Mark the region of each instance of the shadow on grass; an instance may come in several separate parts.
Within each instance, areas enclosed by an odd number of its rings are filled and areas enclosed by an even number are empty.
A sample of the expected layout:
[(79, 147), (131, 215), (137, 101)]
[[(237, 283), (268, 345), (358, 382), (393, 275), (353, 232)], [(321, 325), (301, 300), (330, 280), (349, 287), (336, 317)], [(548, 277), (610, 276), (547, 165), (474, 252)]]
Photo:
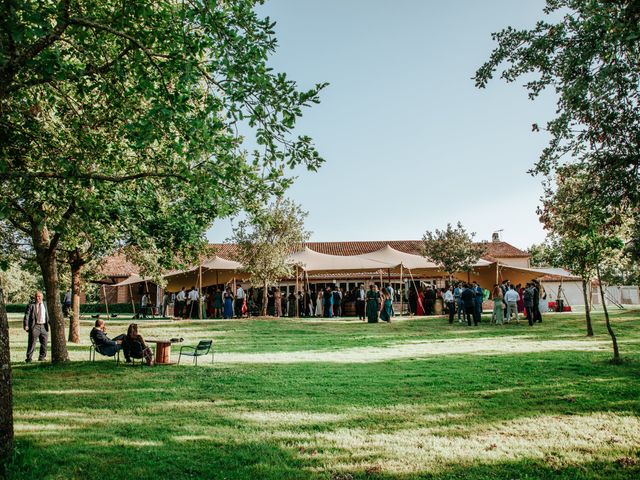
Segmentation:
[[(618, 420), (639, 415), (638, 358), (617, 366), (607, 364), (608, 355), (579, 352), (548, 352), (507, 356), (448, 356), (364, 364), (217, 365), (213, 368), (173, 367), (147, 368), (124, 366), (109, 362), (81, 362), (63, 366), (31, 365), (15, 369), (14, 398), (18, 454), (9, 478), (94, 478), (109, 472), (131, 478), (463, 478), (636, 478), (639, 443), (630, 437), (636, 430), (624, 431)], [(607, 431), (586, 450), (580, 444), (563, 451), (564, 432), (543, 450), (535, 442), (544, 443), (555, 421), (568, 430), (566, 440), (579, 433), (582, 416), (595, 436), (601, 428)], [(505, 461), (500, 455), (491, 461), (491, 436), (495, 434), (514, 435), (513, 449), (531, 448), (530, 458)], [(410, 474), (394, 473), (393, 467), (404, 458), (409, 462), (418, 457)], [(396, 454), (394, 443), (407, 442), (407, 450)], [(424, 441), (434, 445), (425, 452), (415, 445)], [(608, 462), (590, 463), (589, 456), (609, 458)], [(551, 425), (536, 431), (536, 419)], [(463, 448), (447, 450), (449, 443)], [(483, 450), (464, 452), (467, 446)]]

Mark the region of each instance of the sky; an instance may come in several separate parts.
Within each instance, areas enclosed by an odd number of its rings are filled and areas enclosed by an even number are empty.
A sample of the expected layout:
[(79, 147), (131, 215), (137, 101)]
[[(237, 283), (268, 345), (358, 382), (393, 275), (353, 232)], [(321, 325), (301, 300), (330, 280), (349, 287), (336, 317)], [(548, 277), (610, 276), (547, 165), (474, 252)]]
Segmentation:
[[(279, 47), (269, 63), (276, 71), (284, 71), (304, 89), (322, 81), (331, 84), (321, 93), (321, 103), (307, 110), (297, 126), (297, 132), (310, 135), (325, 162), (318, 172), (295, 171), (298, 178), (287, 195), (309, 212), (306, 222), (312, 241), (401, 240), (420, 239), (426, 230), (442, 229), (459, 221), (480, 240), (490, 240), (492, 232), (502, 230), (501, 239), (523, 249), (544, 239), (545, 233), (535, 213), (542, 193), (541, 178), (528, 174), (549, 139), (545, 133), (532, 133), (532, 123), (544, 124), (554, 116), (555, 100), (550, 92), (534, 102), (528, 100), (522, 81), (510, 85), (496, 78), (486, 89), (477, 89), (471, 77), (495, 47), (490, 34), (509, 25), (518, 28), (532, 27), (542, 16), (543, 0), (449, 0), (268, 0), (258, 11), (277, 22), (275, 29)], [(221, 242), (231, 236), (233, 220), (225, 219), (216, 222), (206, 235), (213, 242)]]

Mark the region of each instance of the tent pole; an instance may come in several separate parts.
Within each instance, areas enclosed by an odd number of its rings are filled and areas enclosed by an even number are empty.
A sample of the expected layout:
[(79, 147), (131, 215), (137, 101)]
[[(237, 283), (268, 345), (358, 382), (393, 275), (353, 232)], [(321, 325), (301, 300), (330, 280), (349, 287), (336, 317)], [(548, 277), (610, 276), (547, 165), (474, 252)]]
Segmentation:
[(202, 262), (200, 262), (199, 269), (199, 291), (198, 300), (199, 316), (199, 320), (203, 320), (202, 303), (203, 296), (202, 287)]
[(420, 303), (424, 310), (424, 306), (423, 306), (419, 296), (418, 294), (418, 290), (413, 277), (411, 269), (408, 268), (409, 273), (411, 278), (411, 281), (413, 285), (416, 292), (417, 302), (418, 303)]
[(130, 298), (132, 306), (133, 315), (135, 316), (136, 314), (135, 303), (133, 297), (132, 291), (131, 284), (128, 284), (129, 288)]
[(103, 289), (103, 294), (105, 306), (106, 313), (107, 317), (109, 317), (109, 313), (108, 300), (107, 298), (105, 285), (104, 284), (102, 285)]
[(296, 318), (300, 318), (299, 305), (298, 299), (299, 281), (298, 276), (299, 274), (298, 267), (296, 264), (295, 269), (295, 288), (294, 297), (295, 295)]
[(400, 267), (400, 316), (402, 316), (403, 312), (404, 289), (403, 276), (403, 265), (401, 262)]

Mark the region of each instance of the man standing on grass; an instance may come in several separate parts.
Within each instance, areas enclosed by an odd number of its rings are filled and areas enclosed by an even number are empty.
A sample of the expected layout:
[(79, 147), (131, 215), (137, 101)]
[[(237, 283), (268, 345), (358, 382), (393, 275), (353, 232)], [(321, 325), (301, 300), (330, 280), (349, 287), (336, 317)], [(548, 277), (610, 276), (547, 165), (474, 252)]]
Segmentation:
[(356, 292), (356, 312), (360, 320), (365, 320), (365, 307), (366, 293), (364, 288), (364, 284), (361, 284)]
[(175, 307), (174, 316), (180, 318), (184, 317), (183, 316), (183, 312), (185, 304), (186, 299), (186, 295), (184, 287), (183, 286), (176, 296), (175, 303)]
[(506, 306), (506, 323), (510, 323), (512, 313), (515, 313), (517, 323), (519, 319), (517, 304), (520, 298), (519, 294), (514, 289), (513, 285), (509, 285), (509, 288), (506, 293), (504, 299)]
[(35, 295), (35, 302), (30, 303), (27, 308), (23, 321), (23, 328), (28, 334), (28, 346), (25, 362), (30, 363), (35, 350), (36, 342), (39, 341), (40, 347), (38, 361), (42, 361), (46, 360), (49, 325), (49, 318), (46, 303), (43, 302), (43, 295), (41, 291), (37, 291)]
[(457, 317), (460, 322), (462, 322), (462, 319), (464, 315), (464, 305), (461, 298), (462, 289), (460, 284), (458, 283), (455, 287), (453, 291), (454, 298), (458, 310)]
[(245, 293), (242, 287), (238, 286), (236, 290), (235, 302), (234, 304), (235, 314), (236, 318), (242, 318), (243, 316), (242, 310), (244, 305)]
[(482, 289), (476, 281), (472, 284), (474, 285), (473, 290), (475, 294), (475, 305), (474, 318), (476, 324), (480, 323), (481, 319), (482, 309), (484, 297), (484, 293)]
[(192, 286), (192, 288), (188, 295), (188, 299), (190, 305), (188, 318), (199, 318), (199, 293), (195, 286)]
[(540, 285), (538, 281), (534, 280), (532, 284), (533, 292), (533, 322), (542, 323), (541, 311), (540, 310)]
[(533, 286), (531, 283), (527, 283), (523, 293), (523, 299), (526, 312), (526, 316), (529, 326), (533, 326), (534, 318), (534, 307), (533, 302), (534, 297)]
[(470, 285), (467, 284), (461, 294), (461, 297), (464, 305), (465, 311), (464, 311), (468, 326), (472, 326), (472, 316), (474, 319), (474, 324), (477, 325), (476, 317), (475, 312), (476, 305), (475, 298), (475, 293)]
[(64, 296), (63, 303), (63, 316), (67, 317), (70, 315), (72, 303), (72, 295), (70, 289), (67, 289)]

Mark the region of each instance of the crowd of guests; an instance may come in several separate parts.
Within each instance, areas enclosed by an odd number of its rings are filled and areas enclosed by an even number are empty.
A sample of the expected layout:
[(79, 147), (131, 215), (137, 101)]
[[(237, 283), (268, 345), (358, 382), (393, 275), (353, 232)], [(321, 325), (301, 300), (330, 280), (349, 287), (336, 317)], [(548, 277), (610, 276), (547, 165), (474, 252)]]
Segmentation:
[[(269, 288), (266, 297), (268, 315), (276, 317), (314, 317), (331, 318), (345, 316), (345, 304), (355, 304), (355, 313), (362, 320), (369, 317), (369, 313), (376, 310), (382, 320), (389, 321), (393, 314), (392, 303), (397, 294), (392, 286), (388, 285), (381, 290), (375, 285), (370, 286), (369, 291), (361, 284), (349, 291), (334, 284), (329, 286), (308, 289), (287, 295), (277, 287)], [(234, 293), (231, 286), (223, 287), (207, 287), (204, 291), (202, 299), (203, 311), (203, 318), (221, 318), (225, 319), (258, 316), (262, 310), (263, 296), (263, 289), (251, 287), (245, 291), (240, 285)], [(194, 285), (190, 290), (183, 288), (177, 293), (165, 293), (162, 300), (162, 315), (166, 316), (168, 307), (172, 302), (174, 306), (174, 316), (180, 318), (199, 318), (200, 294)], [(372, 295), (376, 301), (374, 309)]]
[[(531, 324), (542, 321), (541, 312), (546, 296), (538, 282), (534, 281), (525, 285), (513, 285), (507, 280), (495, 285), (492, 291), (481, 288), (477, 282), (466, 283), (462, 282), (443, 288), (438, 288), (432, 285), (419, 286), (411, 285), (408, 291), (407, 302), (410, 315), (423, 316), (445, 313), (449, 315), (449, 323), (453, 323), (455, 319), (470, 326), (480, 324), (484, 301), (491, 299), (494, 303), (491, 322), (499, 324), (509, 323), (514, 316), (517, 322), (522, 314)], [(348, 307), (350, 315), (354, 313), (351, 305), (355, 304), (355, 316), (373, 323), (379, 320), (388, 321), (394, 316), (393, 302), (401, 299), (390, 283), (381, 288), (372, 283), (367, 290), (363, 283), (348, 291), (335, 284), (286, 294), (278, 286), (267, 290), (267, 314), (274, 317), (313, 317), (330, 318), (346, 316), (345, 311)], [(246, 290), (239, 285), (234, 292), (230, 286), (223, 287), (208, 287), (203, 294), (203, 318), (239, 318), (261, 315), (264, 290), (252, 287)], [(181, 318), (199, 318), (200, 295), (195, 286), (188, 290), (183, 288), (176, 294), (165, 294), (162, 304), (163, 315), (166, 314), (167, 305), (173, 300), (174, 306), (174, 316)]]

